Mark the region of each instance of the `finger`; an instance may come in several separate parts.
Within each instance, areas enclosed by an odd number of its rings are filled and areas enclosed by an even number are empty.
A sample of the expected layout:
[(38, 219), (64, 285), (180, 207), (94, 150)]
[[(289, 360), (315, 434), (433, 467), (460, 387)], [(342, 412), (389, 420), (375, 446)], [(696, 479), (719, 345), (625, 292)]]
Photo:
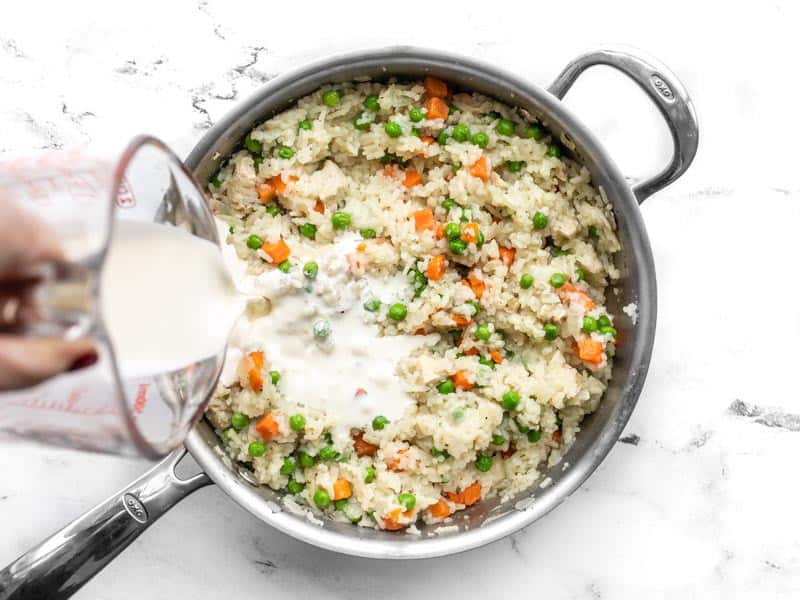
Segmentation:
[(8, 279), (20, 276), (33, 265), (47, 261), (63, 260), (63, 256), (58, 237), (50, 225), (31, 212), (0, 196), (0, 239), (2, 243), (0, 250), (0, 279)]
[(63, 372), (89, 366), (97, 361), (98, 355), (93, 342), (86, 339), (70, 341), (54, 338), (24, 338), (7, 335), (0, 335), (0, 390), (18, 389), (30, 386)]

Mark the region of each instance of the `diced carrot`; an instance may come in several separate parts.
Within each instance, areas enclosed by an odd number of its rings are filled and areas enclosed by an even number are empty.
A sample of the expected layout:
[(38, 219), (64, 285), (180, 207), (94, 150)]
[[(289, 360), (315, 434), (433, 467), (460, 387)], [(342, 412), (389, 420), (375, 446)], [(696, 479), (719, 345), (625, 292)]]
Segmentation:
[(385, 529), (391, 531), (395, 531), (403, 528), (407, 526), (406, 524), (401, 524), (399, 521), (401, 514), (408, 519), (412, 518), (413, 513), (410, 511), (403, 512), (400, 507), (389, 512), (383, 519), (383, 524)]
[(263, 205), (264, 204), (273, 198), (276, 194), (276, 190), (274, 186), (270, 183), (266, 182), (256, 183), (256, 190), (258, 194), (259, 199)]
[(260, 420), (256, 426), (256, 429), (264, 440), (269, 440), (276, 438), (280, 433), (280, 429), (279, 424), (272, 413), (268, 413)]
[(479, 351), (477, 347), (473, 347), (466, 349), (463, 353), (464, 355), (471, 356), (479, 354)]
[(419, 327), (421, 328), (417, 328), (414, 332), (414, 335), (426, 335), (426, 329), (423, 327)]
[(470, 320), (463, 316), (459, 314), (451, 314), (451, 318), (454, 320), (455, 326), (459, 328), (463, 328), (469, 325)]
[(325, 212), (325, 205), (321, 200), (317, 200), (314, 207), (314, 211), (319, 212), (317, 213), (324, 214)]
[(416, 211), (413, 214), (416, 231), (421, 231), (435, 227), (435, 223), (432, 210), (428, 208)]
[(439, 223), (436, 228), (436, 231), (435, 236), (437, 240), (443, 239), (445, 231), (445, 224), (443, 223)]
[(280, 239), (276, 242), (266, 242), (262, 245), (262, 249), (271, 259), (273, 264), (279, 264), (287, 260), (291, 253), (290, 249), (283, 239)]
[(486, 156), (481, 156), (477, 161), (470, 166), (469, 171), (470, 175), (477, 177), (481, 179), (485, 182), (488, 181), (490, 170)]
[(502, 262), (509, 268), (513, 262), (515, 258), (516, 250), (513, 248), (499, 246), (499, 256)]
[(576, 341), (576, 355), (582, 360), (597, 365), (602, 363), (604, 355), (604, 348), (603, 343), (588, 336)]
[(436, 518), (444, 518), (448, 517), (451, 513), (450, 507), (444, 499), (439, 499), (436, 503), (429, 507), (430, 515)]
[(497, 364), (502, 364), (503, 360), (504, 360), (503, 357), (499, 351), (495, 350), (491, 350), (490, 352), (490, 356), (493, 362)]
[(383, 175), (390, 178), (396, 178), (397, 174), (397, 167), (392, 164), (386, 164), (383, 169)]
[(378, 446), (365, 441), (363, 438), (363, 432), (360, 432), (353, 436), (354, 445), (356, 452), (359, 457), (364, 456), (372, 456), (378, 451)]
[(263, 384), (264, 382), (261, 370), (264, 364), (264, 357), (263, 352), (257, 351), (248, 353), (246, 360), (248, 366), (247, 375), (250, 386), (254, 391), (259, 392), (263, 389)]
[(446, 119), (449, 114), (449, 107), (446, 102), (445, 102), (438, 97), (429, 97), (426, 103), (426, 119), (430, 120), (437, 119)]
[(447, 496), (451, 501), (468, 506), (469, 506), (477, 502), (481, 496), (481, 484), (477, 480), (469, 486), (458, 493), (451, 492), (447, 492)]
[(436, 78), (429, 76), (427, 76), (424, 81), (424, 86), (427, 94), (434, 97), (443, 98), (448, 97), (448, 88), (446, 83)]
[(446, 258), (442, 255), (436, 255), (430, 259), (426, 270), (426, 274), (430, 282), (431, 281), (437, 281), (441, 279), (445, 272), (446, 268)]
[(387, 468), (392, 471), (398, 472), (404, 470), (402, 466), (401, 467), (404, 457), (408, 453), (408, 449), (400, 449), (390, 463), (388, 464)]
[(557, 430), (552, 433), (551, 437), (552, 441), (557, 442), (561, 441), (562, 435), (561, 430)]
[(288, 176), (288, 182), (283, 179), (281, 174), (275, 176), (270, 179), (270, 183), (274, 186), (278, 193), (282, 195), (284, 194), (289, 183), (299, 180), (296, 176)]
[(469, 390), (476, 386), (474, 382), (470, 380), (465, 371), (459, 370), (454, 373), (452, 378), (456, 388), (464, 390)]
[(515, 448), (513, 444), (509, 444), (509, 448), (501, 453), (501, 457), (504, 459), (510, 458), (515, 452)]
[(348, 480), (343, 478), (339, 478), (334, 482), (333, 487), (333, 500), (339, 500), (349, 498), (352, 494), (351, 486)]
[(566, 283), (559, 288), (557, 292), (562, 303), (567, 302), (575, 301), (583, 305), (586, 311), (595, 309), (595, 304), (587, 292), (577, 287), (570, 283)]
[(430, 136), (421, 136), (419, 139), (423, 142), (429, 145), (433, 143), (434, 142), (434, 138)]
[(469, 222), (463, 226), (461, 234), (461, 240), (467, 243), (477, 243), (478, 239), (479, 229), (478, 224), (473, 222)]
[(410, 169), (405, 172), (405, 176), (403, 181), (403, 185), (408, 188), (410, 188), (422, 183), (422, 177), (416, 170)]
[(480, 300), (484, 293), (486, 289), (486, 285), (484, 281), (474, 273), (470, 272), (468, 276), (469, 286), (473, 292), (476, 298)]

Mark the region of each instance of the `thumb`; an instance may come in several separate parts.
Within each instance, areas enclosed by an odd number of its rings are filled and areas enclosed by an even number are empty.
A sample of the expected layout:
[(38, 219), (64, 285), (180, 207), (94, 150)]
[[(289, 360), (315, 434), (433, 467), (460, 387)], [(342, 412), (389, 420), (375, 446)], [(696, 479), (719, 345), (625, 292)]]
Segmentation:
[(87, 339), (69, 341), (57, 338), (25, 338), (9, 335), (0, 335), (0, 390), (9, 390), (27, 387), (64, 372), (89, 366), (98, 361), (98, 355), (93, 343)]

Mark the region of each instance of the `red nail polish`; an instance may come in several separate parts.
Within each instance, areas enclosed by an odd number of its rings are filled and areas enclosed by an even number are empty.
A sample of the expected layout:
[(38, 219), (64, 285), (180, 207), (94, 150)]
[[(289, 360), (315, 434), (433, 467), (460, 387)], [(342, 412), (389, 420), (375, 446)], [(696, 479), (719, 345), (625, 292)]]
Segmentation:
[(74, 371), (88, 367), (94, 364), (98, 361), (99, 357), (96, 351), (91, 351), (82, 355), (77, 359), (73, 363), (67, 371)]

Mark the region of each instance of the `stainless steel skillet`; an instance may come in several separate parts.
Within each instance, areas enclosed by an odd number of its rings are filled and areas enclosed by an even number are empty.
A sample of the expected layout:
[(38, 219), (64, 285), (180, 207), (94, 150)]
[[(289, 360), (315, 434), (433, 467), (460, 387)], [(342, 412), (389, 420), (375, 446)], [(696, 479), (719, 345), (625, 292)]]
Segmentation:
[[(618, 257), (623, 277), (607, 302), (623, 343), (618, 347), (612, 382), (598, 410), (584, 421), (581, 433), (560, 464), (544, 472), (550, 485), (533, 487), (506, 504), (484, 501), (456, 515), (453, 529), (443, 533), (424, 527), (420, 536), (379, 531), (331, 522), (318, 525), (281, 508), (279, 494), (251, 484), (246, 471), (223, 460), (219, 441), (205, 420), (198, 423), (184, 444), (204, 472), (182, 481), (173, 471), (186, 450), (175, 451), (146, 474), (0, 571), (0, 598), (66, 598), (102, 568), (163, 513), (193, 491), (212, 482), (253, 515), (293, 537), (333, 551), (373, 558), (424, 558), (457, 553), (495, 541), (539, 519), (570, 496), (600, 464), (622, 432), (637, 401), (645, 379), (653, 346), (656, 318), (656, 283), (652, 254), (638, 205), (681, 175), (694, 159), (698, 142), (698, 124), (686, 91), (672, 72), (657, 61), (618, 50), (600, 50), (584, 54), (570, 63), (546, 90), (489, 65), (457, 55), (408, 47), (397, 47), (349, 54), (323, 60), (272, 80), (210, 130), (191, 153), (185, 162), (201, 182), (213, 174), (251, 128), (326, 83), (357, 79), (420, 78), (430, 74), (445, 80), (458, 88), (477, 91), (527, 110), (554, 132), (591, 171), (595, 185), (600, 186), (613, 209), (623, 250)], [(560, 101), (585, 68), (604, 64), (625, 73), (654, 102), (666, 121), (675, 144), (672, 160), (659, 174), (630, 185), (590, 131)], [(638, 307), (635, 323), (620, 310), (632, 302)]]

